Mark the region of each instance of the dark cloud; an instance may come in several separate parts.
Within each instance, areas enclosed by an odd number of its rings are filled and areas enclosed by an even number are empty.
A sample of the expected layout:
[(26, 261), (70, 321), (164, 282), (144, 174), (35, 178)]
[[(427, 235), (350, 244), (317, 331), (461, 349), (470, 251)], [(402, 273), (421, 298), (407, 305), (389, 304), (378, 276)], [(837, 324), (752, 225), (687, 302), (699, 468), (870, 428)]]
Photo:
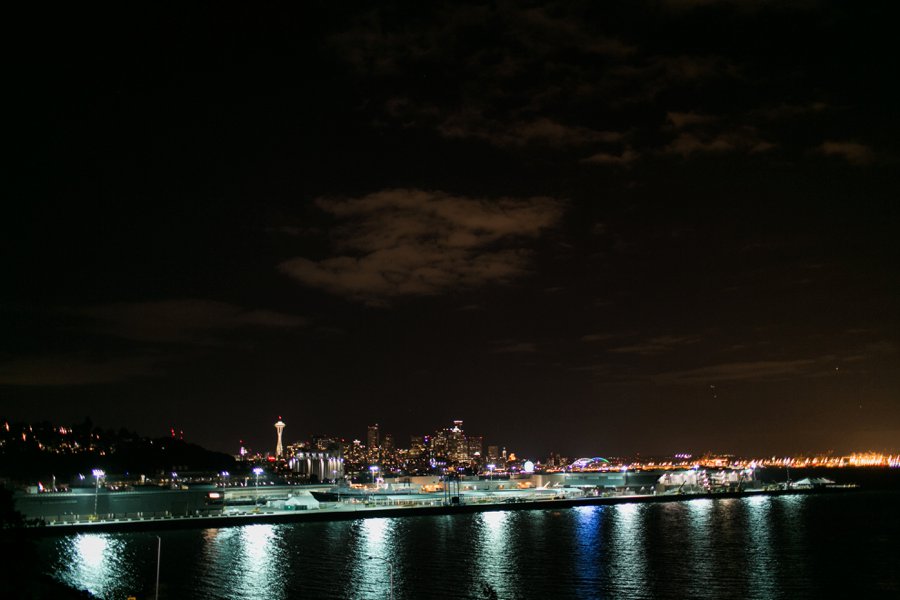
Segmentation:
[(619, 153), (601, 152), (592, 155), (581, 160), (581, 163), (590, 164), (621, 166), (627, 166), (640, 158), (640, 154), (631, 148), (627, 147)]
[(687, 158), (697, 154), (714, 153), (745, 152), (751, 153), (764, 152), (775, 148), (774, 144), (762, 138), (758, 129), (750, 125), (729, 125), (728, 120), (716, 115), (695, 113), (673, 112), (669, 111), (666, 116), (668, 130), (674, 132), (675, 136), (663, 149), (665, 153), (678, 155)]
[[(537, 5), (520, 11), (510, 6), (486, 7), (455, 6), (438, 8), (439, 18), (411, 29), (395, 25), (387, 11), (374, 10), (361, 17), (350, 29), (332, 38), (333, 46), (376, 91), (380, 82), (393, 91), (390, 82), (399, 73), (411, 71), (422, 73), (423, 86), (407, 86), (404, 94), (391, 93), (381, 99), (382, 117), (405, 128), (424, 126), (451, 140), (475, 139), (503, 148), (537, 144), (557, 149), (622, 142), (625, 137), (619, 120), (601, 119), (598, 123), (570, 122), (565, 115), (574, 107), (605, 109), (626, 104), (648, 102), (674, 86), (692, 85), (709, 78), (734, 77), (738, 68), (724, 57), (713, 54), (666, 54), (642, 52), (639, 46), (603, 32), (601, 25), (583, 16), (590, 11), (589, 3), (566, 6)], [(598, 149), (585, 163), (628, 164), (638, 155), (632, 149), (613, 151)], [(436, 72), (443, 73), (441, 95), (423, 83)], [(460, 48), (460, 41), (476, 36), (482, 42), (475, 48)]]
[[(540, 3), (523, 8), (503, 3), (486, 6), (436, 6), (433, 20), (399, 19), (392, 8), (374, 9), (354, 18), (346, 30), (331, 37), (333, 49), (355, 69), (369, 91), (391, 90), (373, 104), (384, 108), (376, 117), (409, 128), (424, 128), (452, 140), (476, 140), (498, 147), (521, 148), (530, 144), (557, 150), (573, 147), (589, 147), (580, 162), (586, 165), (630, 166), (640, 157), (661, 151), (664, 155), (692, 158), (733, 153), (759, 153), (786, 146), (783, 129), (772, 129), (772, 122), (828, 113), (830, 99), (820, 86), (810, 86), (810, 100), (786, 102), (777, 84), (787, 78), (798, 78), (791, 60), (764, 70), (713, 32), (704, 31), (695, 8), (704, 7), (702, 22), (724, 15), (757, 29), (764, 17), (776, 22), (788, 18), (811, 18), (830, 5), (812, 1), (789, 4), (735, 0), (668, 0), (661, 15), (657, 7), (639, 7), (634, 10), (661, 27), (687, 31), (679, 44), (656, 43), (652, 35), (624, 35), (598, 18), (592, 2)], [(827, 141), (818, 150), (863, 165), (873, 157), (862, 149)], [(671, 102), (663, 129), (675, 135), (660, 142), (646, 117), (647, 109)], [(392, 82), (398, 75), (416, 73), (423, 82), (397, 88)], [(430, 78), (441, 72), (441, 85), (436, 88)], [(710, 114), (723, 109), (732, 110), (734, 114)], [(463, 40), (479, 39), (473, 46)]]
[(92, 331), (136, 341), (212, 345), (219, 343), (218, 337), (224, 332), (244, 328), (297, 328), (306, 324), (306, 318), (264, 309), (247, 309), (227, 303), (196, 299), (174, 299), (161, 301), (109, 304), (65, 311), (90, 318), (91, 322), (87, 327)]
[(654, 337), (644, 342), (622, 346), (610, 349), (611, 352), (623, 354), (635, 354), (647, 356), (665, 353), (682, 346), (696, 343), (701, 340), (698, 336), (674, 336), (667, 335)]
[(499, 147), (519, 148), (530, 145), (555, 149), (614, 144), (626, 138), (625, 132), (567, 124), (563, 119), (537, 115), (533, 108), (525, 105), (500, 114), (493, 105), (493, 101), (506, 102), (499, 98), (493, 100), (477, 97), (466, 97), (462, 106), (442, 110), (438, 105), (418, 103), (407, 98), (394, 98), (385, 103), (387, 113), (406, 127), (421, 126), (432, 128), (441, 136), (448, 139), (467, 140), (477, 140)]
[(52, 355), (48, 356), (18, 358), (0, 364), (0, 385), (25, 386), (72, 386), (106, 384), (125, 382), (139, 377), (158, 374), (157, 359), (150, 357), (140, 357), (92, 359), (76, 355)]
[[(749, 74), (745, 60), (699, 45), (669, 48), (651, 43), (636, 43), (606, 32), (601, 22), (585, 16), (591, 13), (590, 3), (550, 4), (515, 11), (511, 6), (438, 8), (439, 18), (412, 28), (397, 26), (384, 10), (372, 10), (345, 32), (333, 38), (335, 48), (376, 91), (382, 85), (392, 92), (381, 99), (382, 113), (376, 117), (406, 128), (426, 128), (447, 139), (479, 141), (496, 147), (520, 149), (529, 146), (559, 151), (576, 147), (586, 151), (578, 162), (586, 166), (631, 167), (641, 158), (652, 154), (693, 159), (725, 154), (759, 154), (782, 146), (774, 133), (761, 126), (763, 121), (825, 110), (821, 100), (795, 105), (770, 100), (750, 115), (751, 106), (739, 107), (746, 112), (732, 116), (709, 114), (706, 102), (697, 103), (697, 88), (717, 98), (723, 93), (751, 98), (766, 88), (759, 74)], [(680, 109), (667, 109), (662, 141), (644, 117), (647, 108), (687, 94), (693, 99)], [(421, 72), (424, 81), (436, 72), (444, 73), (441, 95), (431, 85), (408, 86), (400, 96), (390, 82), (399, 72)], [(476, 36), (483, 41), (474, 48), (460, 49), (460, 41)], [(687, 2), (669, 7), (689, 8), (695, 3)], [(741, 7), (741, 2), (719, 2), (726, 6)]]
[(786, 5), (788, 9), (797, 9), (801, 8), (810, 9), (815, 8), (819, 0), (799, 0), (794, 2), (786, 3), (775, 0), (663, 0), (662, 5), (668, 9), (676, 12), (715, 7), (730, 9), (743, 13), (751, 13), (774, 8), (780, 8)]
[(536, 353), (538, 350), (537, 344), (530, 342), (515, 342), (511, 343), (505, 343), (494, 348), (491, 352), (498, 354), (525, 354)]
[(486, 310), (484, 306), (477, 304), (469, 304), (460, 307), (456, 310), (461, 311), (482, 311)]
[(318, 260), (300, 257), (284, 261), (280, 266), (281, 271), (306, 285), (368, 303), (378, 304), (399, 296), (431, 295), (493, 283), (500, 283), (522, 276), (527, 270), (530, 252), (523, 242), (556, 225), (563, 212), (562, 202), (547, 198), (485, 200), (412, 189), (384, 191), (352, 199), (319, 199), (316, 204), (340, 222), (333, 235), (334, 248), (341, 254)]
[(605, 333), (594, 333), (592, 334), (587, 334), (581, 337), (581, 341), (588, 342), (593, 342), (604, 341), (617, 338), (619, 336), (615, 334)]
[(740, 130), (710, 133), (684, 132), (678, 134), (664, 149), (665, 153), (678, 155), (684, 158), (699, 154), (712, 153), (725, 153), (741, 151), (751, 153), (765, 152), (774, 148), (775, 144), (762, 139), (754, 128), (747, 127)]
[(826, 359), (764, 360), (726, 363), (686, 370), (668, 372), (653, 377), (654, 381), (661, 384), (691, 385), (725, 381), (771, 381), (791, 378), (812, 376), (830, 369), (824, 362), (833, 362), (833, 357)]
[(449, 138), (478, 138), (499, 146), (520, 146), (531, 143), (538, 143), (556, 147), (579, 146), (592, 144), (617, 142), (623, 138), (623, 133), (611, 131), (599, 131), (577, 126), (568, 126), (548, 118), (539, 118), (525, 122), (505, 123), (488, 119), (482, 114), (473, 112), (453, 115), (444, 120), (438, 127), (441, 134)]
[(875, 159), (875, 154), (871, 147), (860, 143), (848, 141), (833, 141), (829, 140), (824, 142), (816, 148), (818, 152), (826, 156), (830, 156), (842, 158), (848, 162), (855, 165), (867, 165), (873, 163)]
[(740, 67), (726, 57), (713, 53), (709, 54), (680, 54), (666, 55), (658, 54), (636, 57), (630, 61), (611, 68), (592, 81), (591, 96), (604, 100), (613, 108), (637, 104), (652, 104), (662, 95), (688, 87), (692, 87), (717, 81), (730, 83), (741, 79)]
[(696, 125), (705, 125), (718, 121), (718, 117), (713, 115), (700, 114), (691, 112), (668, 112), (666, 118), (673, 128), (680, 129)]
[(814, 101), (804, 104), (797, 104), (779, 103), (776, 105), (750, 110), (750, 116), (763, 119), (774, 120), (792, 119), (811, 116), (824, 113), (831, 108), (827, 103), (820, 101)]

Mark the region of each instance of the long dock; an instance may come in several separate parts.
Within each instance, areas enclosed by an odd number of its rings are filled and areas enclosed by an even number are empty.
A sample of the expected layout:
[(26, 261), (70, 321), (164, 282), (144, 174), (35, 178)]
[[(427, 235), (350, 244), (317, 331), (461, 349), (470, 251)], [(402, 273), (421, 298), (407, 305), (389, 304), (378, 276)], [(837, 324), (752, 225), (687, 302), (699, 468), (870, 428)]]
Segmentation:
[(276, 510), (263, 508), (239, 512), (201, 515), (138, 517), (126, 517), (108, 520), (94, 520), (35, 525), (28, 530), (37, 535), (65, 535), (84, 532), (113, 532), (200, 528), (216, 528), (247, 525), (333, 521), (372, 518), (463, 514), (494, 511), (561, 509), (582, 506), (601, 506), (634, 503), (657, 503), (680, 502), (702, 499), (719, 499), (841, 493), (859, 490), (859, 486), (833, 486), (828, 488), (761, 490), (721, 492), (647, 495), (643, 494), (602, 497), (587, 496), (578, 498), (522, 500), (513, 503), (501, 502), (454, 503), (424, 506), (369, 506), (347, 503), (337, 503), (333, 506), (309, 510)]

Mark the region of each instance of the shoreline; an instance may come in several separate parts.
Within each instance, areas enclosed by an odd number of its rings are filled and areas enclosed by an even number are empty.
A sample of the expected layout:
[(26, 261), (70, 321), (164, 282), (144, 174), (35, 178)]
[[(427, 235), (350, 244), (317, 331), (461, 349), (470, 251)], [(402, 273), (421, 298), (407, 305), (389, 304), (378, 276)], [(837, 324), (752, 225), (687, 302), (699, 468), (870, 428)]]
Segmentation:
[(846, 493), (862, 490), (857, 485), (824, 488), (706, 493), (694, 493), (659, 495), (634, 495), (610, 497), (590, 497), (563, 499), (529, 500), (513, 503), (479, 503), (426, 506), (368, 507), (349, 509), (324, 508), (309, 510), (259, 511), (250, 513), (140, 518), (34, 525), (24, 529), (30, 535), (64, 536), (75, 533), (94, 532), (136, 532), (181, 529), (197, 529), (231, 527), (255, 524), (267, 524), (338, 521), (372, 518), (468, 514), (479, 512), (561, 509), (585, 506), (599, 506), (636, 503), (642, 504), (676, 502), (703, 499), (728, 499), (761, 496), (765, 497)]

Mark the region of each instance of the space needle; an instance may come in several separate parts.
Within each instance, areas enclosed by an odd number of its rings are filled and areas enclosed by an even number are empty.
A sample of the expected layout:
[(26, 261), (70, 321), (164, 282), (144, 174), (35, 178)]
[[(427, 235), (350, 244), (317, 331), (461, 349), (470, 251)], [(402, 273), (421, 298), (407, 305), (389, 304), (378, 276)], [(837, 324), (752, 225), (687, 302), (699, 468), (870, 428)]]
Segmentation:
[(286, 426), (279, 415), (277, 422), (273, 425), (276, 429), (277, 433), (276, 456), (280, 458), (283, 454), (282, 435), (284, 428)]

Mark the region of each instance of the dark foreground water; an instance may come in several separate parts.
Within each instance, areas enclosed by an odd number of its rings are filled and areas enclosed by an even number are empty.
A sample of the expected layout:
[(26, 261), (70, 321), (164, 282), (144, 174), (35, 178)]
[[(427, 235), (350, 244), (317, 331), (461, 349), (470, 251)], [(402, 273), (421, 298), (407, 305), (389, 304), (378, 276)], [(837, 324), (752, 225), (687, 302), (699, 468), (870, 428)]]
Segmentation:
[[(881, 491), (826, 495), (710, 500), (427, 517), (381, 518), (342, 522), (252, 526), (162, 532), (160, 599), (227, 598), (256, 599), (301, 598), (388, 598), (388, 564), (367, 557), (380, 556), (393, 562), (395, 598), (820, 598), (825, 597), (898, 598), (900, 589), (900, 491)], [(156, 533), (81, 534), (38, 541), (49, 571), (59, 580), (103, 598), (153, 597), (157, 544)]]

